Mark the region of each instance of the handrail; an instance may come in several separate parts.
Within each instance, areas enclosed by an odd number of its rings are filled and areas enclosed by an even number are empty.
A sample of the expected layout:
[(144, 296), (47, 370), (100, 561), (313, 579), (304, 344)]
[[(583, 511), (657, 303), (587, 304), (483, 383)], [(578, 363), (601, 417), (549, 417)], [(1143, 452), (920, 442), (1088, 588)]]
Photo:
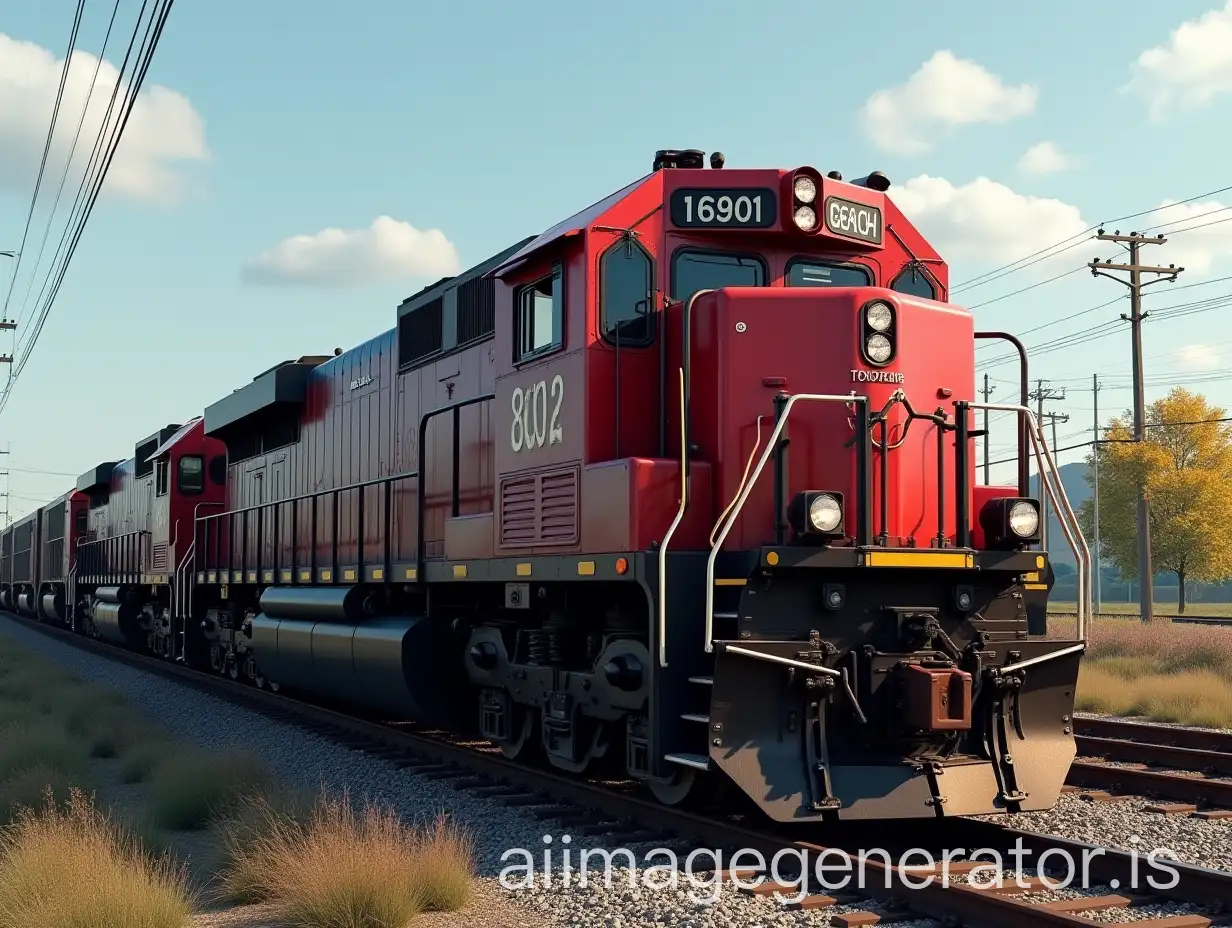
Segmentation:
[(1077, 621), (1076, 638), (1086, 642), (1086, 625), (1092, 609), (1091, 594), (1092, 584), (1090, 551), (1082, 534), (1077, 517), (1067, 497), (1054, 460), (1033, 412), (1026, 405), (979, 403), (971, 403), (970, 408), (1015, 412), (1027, 425), (1027, 432), (1034, 450), (1040, 477), (1041, 489), (1053, 503), (1053, 508), (1058, 514), (1058, 522), (1075, 556), (1077, 567)]
[[(684, 516), (688, 506), (688, 491), (690, 470), (689, 447), (689, 429), (691, 354), (691, 320), (693, 308), (697, 299), (704, 295), (714, 292), (712, 288), (699, 290), (690, 295), (685, 304), (682, 315), (682, 346), (681, 365), (679, 369), (681, 433), (680, 465), (681, 469), (681, 496), (677, 513), (660, 544), (658, 557), (659, 615), (658, 629), (660, 666), (666, 668), (666, 554), (669, 544)], [(664, 402), (662, 410), (666, 423), (666, 406)]]
[[(451, 489), (451, 510), (456, 517), (461, 503), (456, 469), (460, 451), (457, 435), (460, 424), (460, 411), (465, 408), (494, 399), (496, 393), (485, 393), (435, 408), (420, 416), (418, 435), (418, 466), (415, 470), (372, 478), (344, 486), (311, 491), (295, 496), (199, 516), (194, 509), (194, 526), (198, 523), (202, 525), (226, 518), (229, 546), (235, 518), (254, 512), (262, 513), (257, 527), (260, 536), (266, 510), (273, 509), (277, 515), (283, 511), (281, 507), (328, 496), (333, 496), (337, 517), (337, 501), (341, 494), (374, 486), (386, 486), (385, 507), (387, 522), (385, 534), (385, 562), (390, 560), (390, 535), (392, 528), (392, 484), (403, 480), (421, 477), (427, 467), (426, 435), (428, 426), (433, 417), (452, 412), (454, 429), (453, 452), (454, 456), (453, 485)], [(427, 489), (423, 479), (419, 479), (417, 489), (416, 580), (423, 578), (426, 560), (426, 537), (423, 530), (427, 500)], [(336, 557), (337, 545), (336, 520), (331, 541)], [(315, 566), (316, 537), (313, 530), (313, 562)], [(360, 531), (358, 542), (362, 557), (363, 535)], [(299, 539), (292, 537), (291, 543), (293, 553)], [(209, 547), (207, 539), (205, 560), (209, 561)], [(226, 505), (214, 503), (199, 503), (198, 508), (202, 505)], [(198, 533), (194, 527), (194, 545)], [(229, 559), (233, 564), (233, 555), (229, 551)], [(247, 551), (246, 539), (241, 546)], [(360, 520), (363, 511), (361, 495)], [(279, 555), (276, 550), (274, 557), (276, 563)]]
[(661, 667), (667, 667), (666, 646), (666, 595), (667, 591), (666, 574), (666, 556), (668, 546), (684, 516), (688, 505), (687, 438), (685, 420), (684, 367), (678, 369), (681, 388), (680, 414), (682, 459), (680, 471), (681, 483), (680, 498), (676, 515), (659, 546), (658, 555), (658, 658)]
[[(713, 653), (714, 587), (715, 562), (724, 542), (776, 447), (780, 436), (794, 407), (797, 402), (834, 402), (846, 404), (857, 403), (867, 408), (868, 396), (813, 394), (802, 393), (792, 395), (787, 401), (780, 414), (763, 452), (751, 476), (728, 516), (708, 556), (706, 574), (706, 607), (704, 648), (707, 653)], [(857, 501), (857, 509), (868, 509), (869, 501), (865, 499)], [(864, 514), (857, 511), (857, 518), (864, 519)], [(868, 436), (860, 436), (861, 442)]]

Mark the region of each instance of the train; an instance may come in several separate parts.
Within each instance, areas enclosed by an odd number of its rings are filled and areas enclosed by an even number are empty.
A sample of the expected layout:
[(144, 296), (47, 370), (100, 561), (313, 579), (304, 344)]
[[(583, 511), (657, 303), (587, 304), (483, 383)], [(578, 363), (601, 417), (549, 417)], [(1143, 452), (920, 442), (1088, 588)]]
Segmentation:
[[(949, 300), (949, 265), (897, 206), (881, 171), (850, 180), (815, 168), (734, 168), (717, 152), (663, 148), (647, 174), (551, 227), (403, 299), (389, 329), (348, 351), (296, 356), (259, 373), (181, 424), (169, 424), (136, 442), (129, 457), (93, 466), (67, 492), (0, 533), (0, 607), (93, 637), (260, 686), (307, 694), (372, 715), (477, 735), (513, 759), (579, 776), (614, 775), (637, 781), (658, 801), (672, 806), (727, 789), (776, 822), (800, 824), (1026, 812), (1055, 805), (1074, 755), (1073, 702), (1089, 610), (1089, 553), (1025, 394), (1027, 356), (1011, 333), (977, 331), (971, 311)], [(984, 339), (1007, 341), (1021, 352), (1022, 399), (998, 406), (1018, 416), (1016, 484), (980, 485), (975, 466), (975, 347)], [(1054, 575), (1040, 517), (1041, 496), (1051, 498), (1079, 570), (1079, 623), (1070, 638), (1049, 634), (1046, 606)]]

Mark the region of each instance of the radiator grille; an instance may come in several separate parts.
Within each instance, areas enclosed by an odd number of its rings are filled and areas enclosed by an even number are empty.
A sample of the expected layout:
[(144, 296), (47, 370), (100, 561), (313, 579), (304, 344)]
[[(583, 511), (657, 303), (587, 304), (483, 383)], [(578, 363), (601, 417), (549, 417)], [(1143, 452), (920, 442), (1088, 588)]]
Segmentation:
[(164, 543), (160, 543), (153, 546), (152, 561), (152, 569), (156, 571), (166, 570), (167, 561), (167, 545)]
[(578, 537), (578, 496), (579, 474), (577, 468), (507, 478), (501, 482), (501, 547), (576, 544)]

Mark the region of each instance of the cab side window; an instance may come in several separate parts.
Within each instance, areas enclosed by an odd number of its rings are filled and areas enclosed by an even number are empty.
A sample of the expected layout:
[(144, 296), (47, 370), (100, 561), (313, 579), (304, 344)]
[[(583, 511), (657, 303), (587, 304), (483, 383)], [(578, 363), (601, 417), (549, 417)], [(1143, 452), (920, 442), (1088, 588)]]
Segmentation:
[(650, 313), (653, 282), (653, 263), (649, 254), (634, 240), (616, 242), (603, 255), (600, 261), (600, 322), (602, 337), (611, 344), (642, 346), (650, 344), (654, 338), (654, 316)]
[(181, 493), (191, 495), (200, 493), (204, 490), (205, 472), (204, 459), (199, 455), (186, 455), (179, 458), (178, 469), (178, 488)]
[(155, 462), (155, 486), (156, 496), (160, 497), (166, 495), (168, 491), (169, 460), (165, 457)]
[(937, 289), (931, 277), (925, 269), (918, 264), (912, 263), (907, 266), (894, 280), (891, 287), (895, 291), (930, 299), (937, 299)]
[(518, 290), (515, 302), (515, 363), (525, 361), (551, 352), (563, 346), (564, 296), (564, 273), (562, 264), (556, 263), (551, 274)]

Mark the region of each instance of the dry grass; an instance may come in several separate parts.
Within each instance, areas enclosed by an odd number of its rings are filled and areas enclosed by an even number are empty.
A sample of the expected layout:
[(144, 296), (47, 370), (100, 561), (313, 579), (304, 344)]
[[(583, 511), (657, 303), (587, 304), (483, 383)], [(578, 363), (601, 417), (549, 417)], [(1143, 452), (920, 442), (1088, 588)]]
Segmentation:
[[(1232, 616), (1232, 603), (1210, 602), (1212, 603), (1188, 601), (1186, 609), (1187, 614), (1222, 616)], [(1100, 608), (1101, 614), (1132, 615), (1140, 615), (1139, 603), (1116, 603), (1102, 602)], [(1174, 616), (1178, 614), (1178, 603), (1154, 602), (1154, 611), (1157, 616)], [(1048, 607), (1050, 612), (1058, 613), (1075, 612), (1076, 604), (1071, 601), (1052, 601)]]
[(160, 827), (172, 830), (202, 829), (212, 821), (226, 816), (231, 805), (244, 795), (264, 792), (271, 779), (264, 765), (252, 757), (243, 754), (217, 755), (193, 749), (182, 749), (167, 757), (155, 767), (149, 786), (148, 800), (153, 821)]
[(88, 771), (88, 754), (86, 746), (75, 740), (65, 730), (47, 718), (10, 721), (0, 732), (0, 782), (35, 765), (44, 765), (67, 775), (84, 777)]
[(272, 902), (291, 928), (401, 928), (419, 912), (452, 911), (463, 907), (470, 897), (473, 868), (472, 843), (465, 833), (440, 819), (430, 830), (416, 831), (403, 825), (394, 813), (369, 804), (357, 812), (347, 798), (335, 799), (322, 795), (308, 815), (296, 815), (260, 799), (250, 804), (227, 831), (226, 844), (229, 862), (222, 875), (224, 889), (232, 900)]
[(181, 928), (193, 908), (185, 872), (175, 868), (167, 858), (151, 858), (136, 842), (97, 811), (85, 795), (75, 790), (64, 810), (50, 803), (35, 811), (24, 811), (14, 824), (0, 832), (0, 925), (27, 928), (102, 928), (109, 925), (130, 928)]
[[(1212, 727), (1232, 727), (1232, 628), (1175, 624), (1162, 617), (1147, 625), (1136, 619), (1099, 618), (1090, 623), (1088, 648), (1079, 677), (1076, 708), (1085, 711)], [(1073, 620), (1050, 620), (1050, 634), (1061, 638), (1074, 635)]]

